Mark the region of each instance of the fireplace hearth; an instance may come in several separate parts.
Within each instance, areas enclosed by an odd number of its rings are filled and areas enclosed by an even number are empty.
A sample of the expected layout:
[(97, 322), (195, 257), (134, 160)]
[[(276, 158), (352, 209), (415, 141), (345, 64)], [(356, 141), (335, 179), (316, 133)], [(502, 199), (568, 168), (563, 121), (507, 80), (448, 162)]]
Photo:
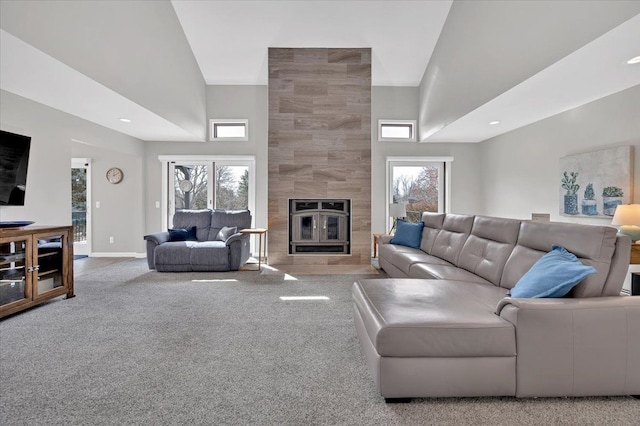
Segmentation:
[(289, 254), (294, 255), (302, 254), (306, 255), (319, 254), (325, 255), (330, 254), (350, 254), (351, 208), (350, 200), (346, 199), (289, 199)]

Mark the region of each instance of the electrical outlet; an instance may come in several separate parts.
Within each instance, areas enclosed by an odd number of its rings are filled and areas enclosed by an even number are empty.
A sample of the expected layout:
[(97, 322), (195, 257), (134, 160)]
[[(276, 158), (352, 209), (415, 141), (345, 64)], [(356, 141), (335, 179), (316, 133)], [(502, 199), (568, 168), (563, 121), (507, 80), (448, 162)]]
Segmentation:
[(101, 204), (100, 201), (96, 201), (95, 206), (97, 207), (95, 208), (100, 208)]
[(112, 236), (110, 237), (109, 238), (109, 243), (113, 244), (114, 242), (114, 237)]
[(161, 202), (157, 201), (155, 203), (155, 208), (159, 209), (160, 207), (160, 203)]

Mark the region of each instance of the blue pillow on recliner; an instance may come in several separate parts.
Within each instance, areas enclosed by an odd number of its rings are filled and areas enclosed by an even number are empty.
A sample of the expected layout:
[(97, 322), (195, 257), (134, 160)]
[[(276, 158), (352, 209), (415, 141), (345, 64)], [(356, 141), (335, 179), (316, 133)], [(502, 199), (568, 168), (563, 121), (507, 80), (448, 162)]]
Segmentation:
[(420, 246), (424, 224), (423, 222), (413, 223), (407, 222), (403, 220), (397, 220), (396, 231), (390, 242), (392, 244), (402, 245), (414, 248), (420, 248)]
[(178, 241), (197, 241), (196, 232), (196, 226), (186, 228), (177, 228), (168, 230), (169, 234), (169, 241), (173, 242)]
[(551, 251), (542, 257), (523, 275), (510, 292), (511, 297), (522, 298), (556, 298), (565, 296), (575, 286), (586, 277), (597, 272), (594, 267), (585, 265), (572, 253), (560, 246), (554, 245)]

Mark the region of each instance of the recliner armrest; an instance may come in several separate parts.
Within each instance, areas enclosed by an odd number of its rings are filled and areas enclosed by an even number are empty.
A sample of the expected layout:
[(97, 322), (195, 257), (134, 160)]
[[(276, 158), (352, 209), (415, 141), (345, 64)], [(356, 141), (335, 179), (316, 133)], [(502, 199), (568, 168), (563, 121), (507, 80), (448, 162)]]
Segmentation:
[(249, 235), (248, 234), (236, 233), (228, 237), (226, 241), (225, 240), (225, 245), (229, 246), (233, 241), (237, 241), (242, 239), (242, 237), (246, 236), (248, 239)]
[(154, 242), (158, 245), (169, 241), (169, 232), (167, 231), (162, 231), (164, 232), (159, 232), (143, 236), (145, 240)]
[(505, 298), (498, 303), (496, 314), (515, 325), (517, 354), (517, 384), (516, 397), (610, 395), (634, 395), (640, 393), (640, 340), (640, 328), (633, 324), (640, 324), (640, 297), (624, 296), (543, 299)]

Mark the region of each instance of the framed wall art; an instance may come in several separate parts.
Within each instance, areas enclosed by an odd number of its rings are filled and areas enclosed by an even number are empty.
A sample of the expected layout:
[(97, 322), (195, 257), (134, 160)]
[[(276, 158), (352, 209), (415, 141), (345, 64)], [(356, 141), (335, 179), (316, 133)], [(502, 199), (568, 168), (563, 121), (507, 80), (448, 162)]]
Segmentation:
[(567, 216), (611, 218), (615, 211), (616, 206), (620, 204), (628, 204), (633, 202), (633, 153), (631, 145), (564, 157), (560, 158), (559, 187), (559, 214)]

